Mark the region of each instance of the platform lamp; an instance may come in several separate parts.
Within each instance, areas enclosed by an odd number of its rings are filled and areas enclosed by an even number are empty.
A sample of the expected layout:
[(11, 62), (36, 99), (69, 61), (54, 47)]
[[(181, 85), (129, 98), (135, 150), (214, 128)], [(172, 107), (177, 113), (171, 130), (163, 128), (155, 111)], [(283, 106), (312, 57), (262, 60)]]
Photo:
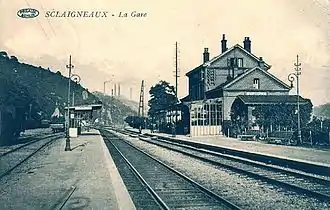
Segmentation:
[[(71, 77), (71, 79), (75, 82), (73, 83), (79, 84), (81, 80), (80, 76), (76, 74), (72, 74)], [(73, 90), (72, 92), (72, 106), (76, 105), (75, 104), (74, 101), (75, 103), (75, 96), (74, 98), (75, 94)]]
[(301, 133), (300, 116), (300, 112), (299, 89), (299, 78), (301, 74), (301, 63), (299, 63), (299, 56), (297, 55), (296, 59), (297, 57), (296, 63), (294, 63), (295, 69), (294, 67), (295, 72), (288, 75), (288, 79), (291, 83), (291, 88), (293, 87), (293, 83), (296, 79), (297, 85), (296, 84), (297, 93), (297, 119), (298, 117), (297, 125), (298, 137), (298, 141), (301, 145), (302, 141)]
[(70, 126), (70, 89), (71, 83), (70, 85), (71, 77), (71, 70), (75, 67), (72, 65), (71, 58), (71, 54), (69, 57), (69, 64), (65, 66), (69, 69), (68, 83), (68, 87), (67, 110), (68, 108), (67, 115), (66, 132), (66, 142), (65, 151), (71, 151), (70, 140), (69, 128)]

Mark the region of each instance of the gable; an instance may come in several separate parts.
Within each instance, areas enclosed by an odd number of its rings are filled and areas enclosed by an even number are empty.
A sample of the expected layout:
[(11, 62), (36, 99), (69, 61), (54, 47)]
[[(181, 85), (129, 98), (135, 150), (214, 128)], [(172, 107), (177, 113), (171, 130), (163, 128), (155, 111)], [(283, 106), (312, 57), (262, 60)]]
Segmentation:
[(203, 69), (203, 65), (199, 65), (199, 66), (188, 72), (186, 74), (187, 77), (192, 77), (190, 76), (196, 73), (198, 73)]
[[(243, 74), (239, 76), (231, 82), (226, 85), (225, 85), (224, 89), (227, 90), (245, 90), (272, 91), (288, 91), (291, 89), (288, 85), (281, 81), (273, 75), (268, 72), (261, 69), (257, 67), (257, 68), (252, 69)], [(259, 89), (257, 89), (254, 85), (254, 81), (255, 79), (259, 79)]]
[[(228, 63), (227, 63), (229, 58), (243, 58), (243, 68), (250, 69), (258, 66), (260, 61), (258, 57), (249, 52), (239, 45), (237, 44), (223, 53), (218, 56), (215, 57), (203, 65), (209, 68), (226, 68), (228, 67)], [(268, 70), (271, 66), (266, 63), (265, 64), (265, 69)]]

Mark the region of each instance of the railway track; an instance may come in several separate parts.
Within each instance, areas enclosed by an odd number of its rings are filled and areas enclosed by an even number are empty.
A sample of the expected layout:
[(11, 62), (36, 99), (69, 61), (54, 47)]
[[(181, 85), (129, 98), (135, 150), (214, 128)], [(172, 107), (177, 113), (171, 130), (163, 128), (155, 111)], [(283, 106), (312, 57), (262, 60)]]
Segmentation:
[[(216, 166), (225, 168), (235, 172), (249, 176), (249, 177), (264, 181), (268, 183), (289, 189), (299, 193), (305, 194), (307, 196), (311, 196), (325, 202), (330, 202), (330, 180), (285, 169), (279, 167), (257, 162), (242, 158), (220, 153), (210, 151), (181, 144), (160, 139), (154, 140), (147, 137), (140, 136), (139, 139), (176, 152), (198, 159)], [(134, 136), (129, 133), (131, 132), (123, 132), (124, 134)]]
[(226, 199), (207, 189), (174, 169), (151, 156), (128, 142), (123, 140), (110, 132), (102, 131), (102, 134), (106, 140), (106, 144), (115, 162), (125, 184), (137, 209), (176, 209), (180, 208), (185, 209), (240, 209), (239, 207), (226, 200)]
[(56, 136), (60, 136), (63, 134), (51, 134), (49, 135), (50, 134), (42, 136), (36, 137), (29, 137), (27, 138), (32, 138), (34, 139), (26, 143), (23, 143), (23, 144), (12, 149), (10, 149), (7, 151), (3, 152), (0, 154), (0, 158), (16, 151), (23, 148), (28, 146), (34, 143), (45, 139), (48, 138)]
[(63, 136), (62, 134), (58, 134), (54, 135), (43, 137), (39, 139), (34, 140), (30, 142), (1, 154), (0, 159), (0, 179), (1, 179), (12, 172), (15, 169), (21, 165), (25, 162), (35, 154), (55, 141)]

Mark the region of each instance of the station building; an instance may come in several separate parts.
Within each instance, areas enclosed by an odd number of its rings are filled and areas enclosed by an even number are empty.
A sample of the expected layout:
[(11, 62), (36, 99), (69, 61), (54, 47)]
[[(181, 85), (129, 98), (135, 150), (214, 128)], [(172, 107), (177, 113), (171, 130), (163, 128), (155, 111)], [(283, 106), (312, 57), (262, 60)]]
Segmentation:
[[(221, 42), (221, 53), (211, 59), (207, 48), (204, 49), (203, 56), (203, 63), (186, 73), (189, 85), (189, 94), (180, 100), (183, 105), (188, 107), (189, 112), (182, 116), (188, 118), (188, 129), (191, 136), (216, 135), (223, 135), (223, 125), (231, 121), (232, 106), (235, 100), (241, 100), (245, 105), (249, 106), (247, 119), (254, 120), (251, 111), (255, 105), (269, 103), (275, 104), (285, 102), (295, 103), (298, 99), (289, 94), (291, 87), (269, 72), (271, 66), (262, 57), (258, 57), (252, 53), (251, 41), (249, 37), (244, 37), (243, 46), (237, 44), (228, 49), (225, 35), (223, 35)], [(307, 103), (306, 99), (301, 98), (301, 103)]]
[[(69, 131), (69, 136), (72, 137), (77, 137), (81, 134), (81, 130), (83, 125), (82, 121), (86, 120), (94, 122), (97, 117), (98, 114), (94, 114), (97, 110), (101, 110), (102, 106), (102, 104), (85, 104), (83, 105), (70, 106), (69, 108), (70, 116), (69, 115), (69, 120), (66, 120), (66, 125), (64, 126), (68, 127)], [(67, 112), (68, 108), (69, 107), (65, 107), (66, 113), (66, 118), (68, 118)]]

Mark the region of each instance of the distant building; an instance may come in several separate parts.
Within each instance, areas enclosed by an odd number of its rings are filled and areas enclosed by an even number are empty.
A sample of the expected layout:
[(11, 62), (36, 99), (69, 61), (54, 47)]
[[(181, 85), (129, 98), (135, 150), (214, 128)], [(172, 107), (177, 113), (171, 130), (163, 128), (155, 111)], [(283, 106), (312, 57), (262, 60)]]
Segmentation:
[[(269, 72), (271, 66), (262, 59), (262, 57), (258, 57), (252, 53), (252, 47), (250, 38), (246, 36), (243, 42), (243, 46), (237, 44), (228, 49), (225, 35), (223, 35), (221, 42), (221, 53), (211, 59), (207, 48), (204, 49), (203, 56), (203, 63), (190, 71), (186, 74), (189, 82), (189, 95), (181, 99), (182, 103), (189, 107), (189, 112), (187, 117), (189, 118), (189, 131), (192, 136), (209, 135), (221, 135), (223, 130), (223, 125), (227, 122), (231, 122), (231, 111), (233, 103), (237, 98), (241, 99), (243, 103), (247, 103), (250, 107), (253, 100), (259, 103), (272, 101), (278, 103), (289, 100), (292, 103), (294, 99), (288, 95), (291, 87), (286, 84)], [(251, 107), (249, 114), (251, 119)], [(304, 99), (300, 99), (304, 102)]]
[(61, 114), (58, 107), (56, 107), (52, 115), (51, 114), (51, 118), (58, 118), (63, 117), (63, 114)]

